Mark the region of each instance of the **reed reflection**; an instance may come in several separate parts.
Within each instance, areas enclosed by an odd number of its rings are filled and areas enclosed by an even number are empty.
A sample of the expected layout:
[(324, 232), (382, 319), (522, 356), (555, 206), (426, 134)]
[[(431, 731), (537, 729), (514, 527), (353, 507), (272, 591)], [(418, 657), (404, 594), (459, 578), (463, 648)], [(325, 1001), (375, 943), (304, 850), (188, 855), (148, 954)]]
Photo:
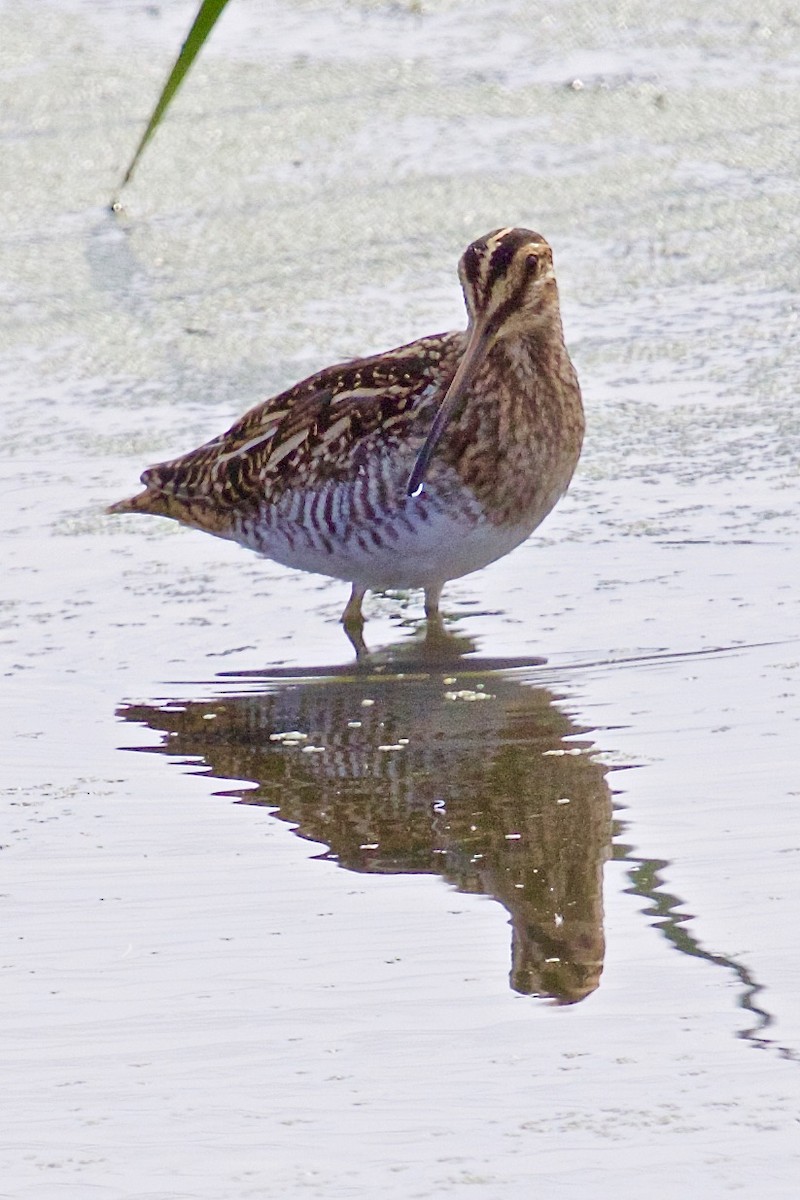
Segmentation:
[(240, 679), (246, 693), (199, 701), (121, 706), (118, 715), (164, 733), (162, 746), (141, 748), (179, 758), (199, 758), (213, 777), (253, 780), (257, 788), (240, 793), (243, 803), (268, 805), (301, 836), (327, 844), (330, 856), (352, 871), (437, 873), (461, 891), (493, 896), (510, 912), (512, 932), (510, 984), (516, 991), (572, 1004), (598, 987), (604, 956), (602, 869), (611, 845), (611, 798), (603, 767), (591, 758), (588, 734), (555, 706), (553, 692), (492, 671), (451, 674), (435, 670), (415, 675)]

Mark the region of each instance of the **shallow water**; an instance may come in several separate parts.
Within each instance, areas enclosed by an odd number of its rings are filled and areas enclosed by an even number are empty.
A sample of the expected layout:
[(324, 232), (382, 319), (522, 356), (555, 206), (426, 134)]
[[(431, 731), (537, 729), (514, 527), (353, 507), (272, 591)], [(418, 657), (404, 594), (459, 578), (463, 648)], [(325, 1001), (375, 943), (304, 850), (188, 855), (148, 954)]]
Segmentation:
[[(797, 219), (799, 29), (785, 5), (674, 5), (667, 23), (656, 5), (431, 5), (233, 3), (141, 165), (119, 219), (105, 209), (192, 7), (75, 2), (4, 8), (0, 48), (0, 267), (4, 566), (0, 610), (6, 1095), (0, 1197), (203, 1198), (326, 1196), (602, 1196), (794, 1196), (800, 1162), (800, 948), (798, 458)], [(369, 600), (370, 664), (357, 670), (337, 621), (347, 590), (154, 520), (105, 518), (103, 505), (131, 491), (141, 467), (216, 434), (247, 406), (323, 364), (462, 322), (454, 264), (469, 239), (511, 221), (541, 229), (554, 245), (568, 339), (584, 386), (589, 425), (584, 456), (570, 495), (524, 548), (444, 592), (451, 646), (425, 646), (416, 594)]]

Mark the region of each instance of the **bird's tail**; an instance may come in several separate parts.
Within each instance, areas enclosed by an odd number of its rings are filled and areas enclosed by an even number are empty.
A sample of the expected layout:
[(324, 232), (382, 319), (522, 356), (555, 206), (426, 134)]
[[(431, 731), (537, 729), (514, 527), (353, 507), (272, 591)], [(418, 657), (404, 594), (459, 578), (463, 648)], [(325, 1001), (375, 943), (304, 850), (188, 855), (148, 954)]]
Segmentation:
[(107, 508), (106, 513), (110, 515), (136, 513), (165, 517), (186, 526), (200, 530), (225, 539), (235, 537), (234, 526), (227, 510), (221, 510), (205, 499), (183, 497), (151, 487), (146, 487), (143, 491), (129, 498), (118, 501)]
[(181, 519), (175, 510), (177, 506), (174, 498), (146, 488), (143, 491), (132, 497), (121, 500), (107, 507), (105, 511), (108, 515), (132, 513), (140, 513), (170, 517), (174, 519)]

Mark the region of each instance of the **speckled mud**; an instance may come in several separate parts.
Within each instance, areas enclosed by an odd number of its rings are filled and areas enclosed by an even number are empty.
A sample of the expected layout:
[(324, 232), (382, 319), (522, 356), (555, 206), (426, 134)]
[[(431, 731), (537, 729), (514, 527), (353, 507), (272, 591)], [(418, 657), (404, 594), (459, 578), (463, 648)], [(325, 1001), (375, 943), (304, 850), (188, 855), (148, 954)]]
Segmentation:
[[(2, 1200), (201, 1200), (555, 1196), (562, 1200), (795, 1195), (800, 1172), (800, 690), (799, 311), (800, 25), (788, 4), (522, 3), (232, 2), (113, 217), (107, 207), (194, 6), (50, 0), (0, 8), (0, 525), (0, 712), (4, 1114), (0, 1166)], [(555, 249), (567, 338), (584, 386), (588, 423), (585, 453), (570, 495), (530, 541), (507, 559), (446, 589), (449, 655), (423, 644), (420, 596), (373, 597), (366, 606), (373, 664), (357, 672), (337, 621), (347, 589), (154, 520), (105, 518), (103, 506), (133, 489), (141, 467), (213, 436), (249, 405), (322, 365), (462, 323), (455, 262), (471, 238), (508, 222), (540, 229)]]

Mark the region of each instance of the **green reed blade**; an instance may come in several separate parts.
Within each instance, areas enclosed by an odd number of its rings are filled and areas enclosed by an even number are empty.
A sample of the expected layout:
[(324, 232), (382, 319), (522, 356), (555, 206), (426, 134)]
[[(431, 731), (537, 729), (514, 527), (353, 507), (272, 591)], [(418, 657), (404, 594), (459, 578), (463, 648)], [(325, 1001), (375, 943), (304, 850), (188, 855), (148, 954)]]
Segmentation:
[(229, 0), (203, 0), (194, 22), (175, 62), (146, 128), (122, 180), (121, 186), (125, 186), (131, 178), (139, 159), (159, 124), (164, 113), (228, 1)]

